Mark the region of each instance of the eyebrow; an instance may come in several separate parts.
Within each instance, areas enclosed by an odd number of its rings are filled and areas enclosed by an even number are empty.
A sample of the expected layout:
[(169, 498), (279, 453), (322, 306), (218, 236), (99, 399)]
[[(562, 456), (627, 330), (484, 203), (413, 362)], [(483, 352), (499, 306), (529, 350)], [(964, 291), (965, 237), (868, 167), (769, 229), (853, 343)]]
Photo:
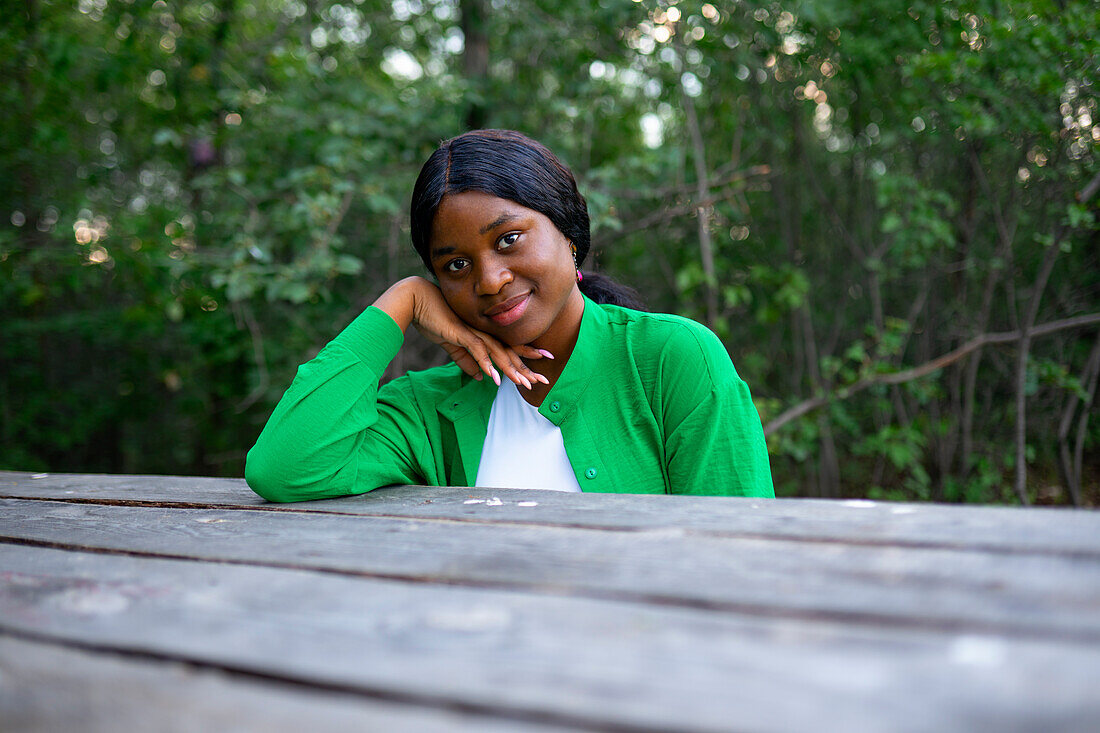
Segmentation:
[(507, 222), (511, 221), (519, 217), (515, 214), (509, 213), (504, 213), (495, 220), (480, 229), (478, 233), (484, 234)]
[[(505, 223), (518, 219), (519, 215), (511, 213), (504, 213), (496, 219), (483, 227), (479, 230), (479, 234), (483, 235), (489, 232)], [(434, 259), (455, 252), (456, 248), (452, 246), (440, 246), (431, 250), (430, 259)]]

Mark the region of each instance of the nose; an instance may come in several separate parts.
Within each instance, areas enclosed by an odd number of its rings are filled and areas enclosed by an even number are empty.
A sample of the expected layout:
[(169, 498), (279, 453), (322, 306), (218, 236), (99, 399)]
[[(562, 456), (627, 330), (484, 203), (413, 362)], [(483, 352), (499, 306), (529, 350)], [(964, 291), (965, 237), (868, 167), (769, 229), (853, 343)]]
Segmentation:
[(509, 283), (514, 279), (511, 272), (500, 259), (491, 257), (481, 263), (478, 267), (476, 286), (477, 295), (496, 295)]

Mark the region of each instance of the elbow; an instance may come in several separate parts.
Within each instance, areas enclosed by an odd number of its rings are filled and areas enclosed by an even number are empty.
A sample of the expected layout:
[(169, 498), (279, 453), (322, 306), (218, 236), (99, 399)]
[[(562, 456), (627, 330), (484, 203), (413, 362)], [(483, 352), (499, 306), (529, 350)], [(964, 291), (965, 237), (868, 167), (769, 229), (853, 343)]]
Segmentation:
[(247, 453), (245, 469), (245, 479), (248, 486), (259, 496), (269, 501), (281, 503), (299, 500), (294, 494), (292, 487), (288, 485), (285, 474), (279, 470), (279, 462), (257, 454), (255, 448)]
[(245, 479), (249, 487), (259, 496), (271, 502), (279, 503), (296, 502), (341, 496), (352, 493), (343, 488), (347, 482), (341, 481), (338, 474), (325, 469), (323, 462), (320, 471), (316, 465), (318, 461), (304, 458), (284, 449), (274, 450), (258, 443), (246, 456)]

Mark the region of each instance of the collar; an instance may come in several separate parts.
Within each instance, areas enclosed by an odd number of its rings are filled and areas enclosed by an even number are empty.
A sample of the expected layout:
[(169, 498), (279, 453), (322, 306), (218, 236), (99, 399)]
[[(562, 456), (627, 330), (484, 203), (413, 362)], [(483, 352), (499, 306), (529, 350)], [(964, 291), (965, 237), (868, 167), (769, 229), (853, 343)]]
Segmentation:
[(581, 396), (604, 361), (604, 352), (607, 342), (606, 334), (609, 321), (606, 311), (584, 295), (584, 307), (577, 342), (562, 373), (540, 406), (539, 413), (558, 426), (574, 412)]
[[(481, 380), (475, 380), (462, 372), (462, 386), (444, 397), (436, 406), (438, 413), (453, 426), (453, 435), (443, 437), (445, 443), (450, 443), (450, 448), (444, 447), (445, 459), (449, 465), (447, 473), (449, 483), (453, 485), (474, 485), (483, 447), (492, 405), (497, 389), (496, 384), (484, 374)], [(457, 456), (453, 455), (457, 442)]]
[[(573, 414), (582, 395), (604, 362), (609, 320), (606, 311), (584, 295), (584, 307), (577, 342), (563, 371), (539, 408), (539, 412), (551, 422), (559, 426)], [(463, 384), (437, 403), (436, 408), (439, 414), (454, 425), (458, 448), (468, 485), (475, 480), (493, 401), (497, 392), (497, 385), (485, 376), (479, 381), (463, 375)]]

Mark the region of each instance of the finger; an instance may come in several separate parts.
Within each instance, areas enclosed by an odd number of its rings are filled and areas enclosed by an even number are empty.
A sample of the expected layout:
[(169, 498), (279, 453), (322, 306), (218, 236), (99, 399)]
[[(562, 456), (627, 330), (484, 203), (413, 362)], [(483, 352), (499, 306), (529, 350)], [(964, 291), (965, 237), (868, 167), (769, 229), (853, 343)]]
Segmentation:
[(529, 390), (533, 388), (533, 382), (549, 383), (547, 379), (529, 369), (517, 352), (515, 347), (506, 345), (491, 335), (474, 329), (469, 329), (477, 346), (484, 346), (489, 358), (491, 371), (487, 371), (499, 387), (500, 377), (492, 367), (494, 363), (506, 377), (516, 384)]
[(544, 384), (549, 384), (548, 380), (542, 375), (534, 371), (524, 363), (516, 347), (503, 347), (498, 361), (506, 375), (516, 383), (521, 384), (530, 390), (535, 382), (540, 382)]
[(516, 384), (530, 390), (532, 386), (531, 382), (523, 373), (521, 360), (511, 347), (506, 346), (491, 338), (486, 340), (493, 362), (498, 365), (505, 376)]
[(554, 359), (553, 355), (544, 349), (540, 349), (527, 345), (519, 345), (511, 347), (522, 359), (541, 359), (545, 358)]
[(518, 368), (513, 368), (512, 374), (514, 379), (519, 380), (518, 383), (522, 384), (530, 391), (533, 387), (532, 381)]
[(500, 375), (494, 367), (490, 354), (489, 345), (491, 337), (483, 338), (471, 329), (468, 336), (463, 336), (457, 340), (459, 345), (464, 347), (484, 373), (492, 379), (496, 385), (500, 386)]
[(549, 380), (543, 375), (535, 371), (519, 358), (519, 356), (513, 353), (513, 356), (515, 360), (514, 365), (517, 372), (530, 382), (540, 382), (549, 386)]
[(474, 379), (480, 381), (482, 378), (482, 373), (477, 363), (466, 349), (458, 345), (447, 342), (441, 345), (453, 361), (462, 369), (462, 371)]
[[(500, 372), (512, 382), (527, 389), (532, 389), (531, 381), (524, 373), (525, 369), (521, 360), (511, 347), (505, 345), (492, 336), (472, 329), (480, 345), (484, 347), (490, 361), (490, 369), (494, 365), (500, 368)], [(491, 372), (487, 371), (499, 385), (500, 376), (494, 368)]]

